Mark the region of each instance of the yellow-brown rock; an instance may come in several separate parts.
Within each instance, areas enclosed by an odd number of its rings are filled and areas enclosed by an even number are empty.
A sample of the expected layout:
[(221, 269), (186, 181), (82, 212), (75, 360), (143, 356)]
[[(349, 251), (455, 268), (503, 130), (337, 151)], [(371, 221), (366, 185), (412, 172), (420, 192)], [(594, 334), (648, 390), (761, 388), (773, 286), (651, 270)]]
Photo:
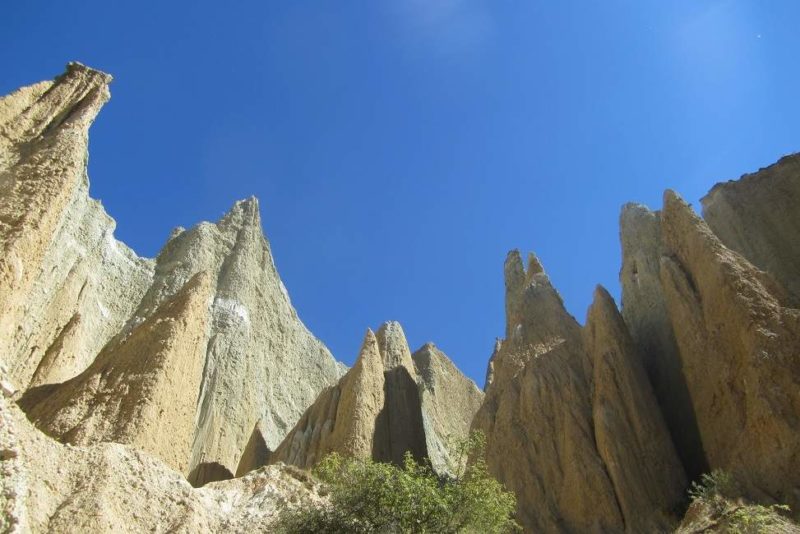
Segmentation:
[(238, 479), (212, 483), (202, 488), (193, 488), (182, 475), (163, 462), (135, 448), (115, 443), (104, 443), (88, 446), (67, 446), (54, 441), (33, 427), (18, 407), (0, 394), (0, 531), (13, 533), (52, 532), (82, 534), (86, 533), (197, 532), (229, 532), (233, 533), (270, 532), (280, 510), (284, 507), (319, 505), (324, 502), (319, 486), (308, 475), (292, 467), (277, 465), (265, 467)]
[(593, 386), (592, 403), (594, 430), (597, 449), (612, 482), (627, 532), (664, 532), (674, 525), (674, 510), (684, 498), (687, 481), (642, 364), (641, 358), (611, 297), (605, 289), (598, 287), (588, 314), (584, 334), (586, 350), (591, 355), (593, 368)]
[(725, 247), (683, 200), (669, 190), (665, 195), (663, 213), (663, 239), (671, 255), (662, 257), (661, 278), (705, 452), (710, 466), (731, 471), (754, 499), (771, 499), (796, 507), (800, 502), (800, 354), (800, 310), (787, 307), (788, 295), (768, 274), (759, 270), (738, 254)]
[(151, 316), (122, 339), (115, 339), (101, 352), (89, 368), (76, 377), (60, 384), (42, 386), (28, 391), (20, 400), (20, 404), (34, 423), (50, 435), (63, 441), (84, 445), (106, 441), (129, 444), (162, 459), (176, 470), (188, 476), (191, 445), (195, 428), (196, 400), (202, 377), (208, 328), (208, 308), (211, 291), (211, 279), (205, 272), (194, 276), (179, 293), (165, 303)]
[(661, 257), (667, 253), (662, 241), (661, 214), (642, 205), (629, 203), (623, 206), (620, 217), (620, 237), (622, 248), (622, 267), (620, 271), (620, 282), (622, 289), (622, 314), (654, 391), (679, 457), (689, 477), (696, 478), (709, 471), (702, 445), (693, 406), (682, 367), (681, 358), (661, 284), (660, 271)]
[(703, 216), (710, 228), (725, 246), (741, 254), (756, 267), (773, 275), (796, 299), (800, 299), (800, 241), (797, 237), (800, 233), (800, 153), (782, 158), (776, 163), (754, 173), (742, 176), (739, 180), (720, 183), (714, 186), (702, 200)]
[(401, 326), (395, 322), (387, 322), (375, 333), (368, 331), (355, 364), (336, 386), (323, 391), (283, 442), (270, 457), (269, 462), (284, 462), (308, 468), (313, 466), (329, 453), (336, 452), (343, 455), (401, 464), (405, 453), (409, 452), (419, 461), (429, 460), (439, 473), (452, 472), (456, 465), (454, 446), (468, 435), (472, 419), (480, 404), (482, 395), (473, 382), (463, 376), (443, 353), (429, 343), (412, 356)]
[[(74, 62), (60, 78), (22, 89), (0, 100), (0, 347), (0, 362), (7, 370), (8, 386), (21, 396), (26, 390), (70, 381), (91, 366), (103, 349), (138, 332), (200, 272), (208, 272), (210, 282), (202, 350), (201, 380), (189, 384), (195, 391), (185, 391), (193, 404), (194, 419), (188, 463), (192, 481), (199, 484), (235, 473), (256, 425), (268, 450), (276, 447), (323, 388), (336, 383), (345, 370), (300, 321), (274, 265), (269, 244), (263, 234), (257, 199), (240, 200), (221, 220), (174, 232), (155, 260), (141, 258), (113, 237), (114, 223), (98, 202), (90, 198), (86, 168), (89, 126), (108, 97), (110, 76)], [(81, 435), (87, 440), (108, 439), (103, 427), (85, 424)], [(42, 415), (35, 420), (45, 429), (53, 426)], [(38, 389), (38, 397), (54, 387)], [(68, 441), (73, 434), (60, 433)]]
[(76, 375), (89, 365), (102, 347), (117, 333), (135, 308), (148, 286), (153, 270), (152, 261), (140, 258), (113, 237), (114, 223), (99, 203), (89, 198), (86, 168), (89, 128), (103, 104), (108, 100), (111, 76), (72, 62), (64, 74), (55, 80), (26, 87), (0, 99), (0, 344), (4, 349), (1, 357), (9, 372), (9, 380), (22, 391), (29, 386), (63, 381)]
[[(472, 427), (487, 433), (486, 458), (491, 472), (518, 496), (518, 519), (529, 532), (640, 532), (642, 528), (662, 528), (676, 521), (668, 512), (682, 497), (684, 476), (651, 392), (624, 325), (604, 291), (599, 292), (585, 330), (564, 310), (563, 303), (535, 257), (531, 255), (525, 271), (518, 251), (510, 253), (505, 265), (506, 281), (507, 337), (492, 356), (492, 379)], [(643, 457), (656, 462), (644, 466)]]
[(327, 454), (334, 452), (349, 456), (368, 458), (372, 456), (376, 431), (376, 422), (385, 405), (384, 378), (384, 366), (377, 339), (372, 331), (368, 330), (355, 364), (336, 385), (323, 391), (317, 400), (303, 415), (295, 427), (270, 457), (271, 462), (284, 462), (307, 468), (312, 467)]

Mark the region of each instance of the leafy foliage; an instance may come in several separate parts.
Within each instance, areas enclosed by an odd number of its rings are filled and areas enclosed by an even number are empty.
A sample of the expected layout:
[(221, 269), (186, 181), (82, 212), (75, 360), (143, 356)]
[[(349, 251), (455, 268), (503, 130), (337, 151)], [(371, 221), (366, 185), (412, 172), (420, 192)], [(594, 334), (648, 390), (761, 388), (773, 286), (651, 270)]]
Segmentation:
[(780, 513), (789, 514), (790, 508), (786, 505), (772, 505), (768, 506), (756, 505), (751, 505), (738, 508), (730, 515), (728, 523), (728, 528), (731, 534), (758, 534), (772, 532), (776, 526), (783, 522)]
[(458, 473), (451, 477), (438, 477), (428, 465), (419, 465), (408, 452), (402, 467), (361, 459), (345, 458), (335, 453), (328, 456), (315, 468), (314, 473), (325, 485), (329, 493), (329, 504), (321, 507), (296, 508), (283, 510), (278, 522), (278, 531), (297, 533), (406, 533), (457, 533), (464, 532), (497, 533), (516, 531), (520, 527), (511, 519), (516, 506), (516, 497), (489, 475), (482, 452), (486, 442), (482, 434), (475, 433), (458, 446), (458, 454), (465, 458), (473, 458), (470, 462), (464, 461)]
[(710, 503), (716, 499), (721, 498), (735, 498), (739, 492), (738, 485), (732, 475), (728, 472), (717, 468), (710, 473), (706, 473), (701, 476), (700, 482), (694, 481), (689, 488), (689, 496), (692, 501), (702, 500)]
[(698, 503), (709, 507), (711, 512), (718, 517), (717, 521), (725, 525), (725, 531), (734, 534), (758, 534), (772, 532), (780, 525), (785, 525), (788, 521), (787, 517), (791, 511), (787, 505), (780, 504), (764, 505), (747, 503), (741, 497), (741, 489), (735, 478), (728, 472), (721, 470), (715, 470), (702, 476), (700, 482), (693, 482), (689, 490), (689, 496), (693, 503)]

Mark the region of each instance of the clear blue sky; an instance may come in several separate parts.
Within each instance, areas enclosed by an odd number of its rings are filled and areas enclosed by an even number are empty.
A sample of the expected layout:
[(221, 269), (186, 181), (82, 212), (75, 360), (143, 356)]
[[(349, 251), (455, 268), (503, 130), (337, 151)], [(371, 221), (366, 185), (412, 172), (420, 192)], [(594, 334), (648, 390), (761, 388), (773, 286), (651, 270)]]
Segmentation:
[(619, 245), (617, 220), (621, 204), (636, 200), (658, 208), (662, 191), (670, 186), (695, 203), (715, 182), (739, 177), (800, 148), (799, 1), (509, 1), (411, 0), (312, 2), (105, 2), (9, 2), (0, 21), (0, 90), (4, 94), (17, 87), (59, 74), (68, 60), (77, 60), (114, 74), (113, 97), (92, 129), (90, 166), (91, 190), (118, 222), (117, 235), (142, 255), (155, 255), (173, 227), (217, 219), (237, 198), (259, 196), (263, 221), (279, 269), (303, 321), (345, 362), (352, 363), (365, 329), (390, 319), (401, 320), (413, 349), (432, 339), (481, 385), (494, 338), (504, 333), (502, 264), (508, 249), (536, 250), (570, 310), (582, 323), (595, 283), (602, 283), (618, 296)]

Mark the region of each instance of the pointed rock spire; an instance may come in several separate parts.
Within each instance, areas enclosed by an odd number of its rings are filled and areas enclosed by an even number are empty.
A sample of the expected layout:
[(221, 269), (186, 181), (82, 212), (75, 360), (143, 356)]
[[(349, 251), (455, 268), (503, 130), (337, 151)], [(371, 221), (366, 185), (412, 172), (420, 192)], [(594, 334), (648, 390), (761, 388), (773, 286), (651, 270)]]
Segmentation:
[(270, 457), (270, 462), (284, 462), (307, 468), (312, 467), (326, 455), (334, 451), (347, 456), (370, 458), (373, 454), (376, 424), (385, 404), (384, 366), (376, 335), (368, 329), (355, 364), (336, 385), (323, 391), (313, 404), (307, 410)]
[(704, 449), (710, 468), (728, 470), (738, 478), (747, 494), (753, 498), (771, 497), (796, 508), (800, 503), (796, 488), (800, 486), (800, 460), (795, 452), (800, 449), (800, 428), (795, 413), (800, 403), (800, 360), (796, 354), (800, 342), (800, 311), (783, 306), (787, 296), (770, 276), (756, 268), (740, 255), (725, 247), (700, 217), (675, 193), (667, 191), (664, 196), (662, 234), (671, 255), (662, 257), (661, 278), (667, 305), (673, 325)]
[(800, 242), (797, 238), (800, 230), (800, 154), (783, 157), (776, 163), (755, 173), (746, 175), (737, 180), (716, 184), (702, 200), (703, 218), (714, 233), (725, 246), (741, 254), (756, 267), (772, 274), (796, 300), (800, 299)]
[[(118, 331), (142, 296), (152, 276), (152, 263), (139, 257), (113, 238), (114, 223), (99, 203), (89, 199), (86, 166), (89, 127), (109, 95), (110, 76), (74, 62), (55, 80), (24, 88), (0, 100), (0, 171), (6, 185), (0, 198), (0, 343), (11, 380), (22, 390), (31, 384), (70, 378), (84, 370), (107, 341)], [(107, 280), (119, 280), (120, 284), (109, 284)]]
[(620, 282), (622, 289), (622, 314), (640, 356), (679, 455), (689, 477), (694, 479), (709, 470), (704, 454), (690, 395), (682, 368), (681, 360), (661, 283), (660, 273), (661, 257), (668, 253), (662, 239), (661, 212), (648, 210), (644, 205), (630, 203), (623, 206), (620, 216), (620, 237), (622, 249), (622, 267), (620, 271)]
[(506, 342), (523, 344), (534, 343), (547, 343), (556, 338), (567, 339), (579, 335), (579, 325), (564, 307), (561, 297), (552, 285), (539, 260), (532, 252), (528, 255), (528, 270), (523, 270), (521, 257), (518, 250), (512, 250), (508, 255), (505, 264), (506, 298)]
[(209, 299), (211, 292), (211, 280), (207, 273), (198, 273), (174, 297), (163, 304), (156, 313), (136, 328), (127, 337), (110, 342), (89, 368), (78, 376), (61, 384), (43, 386), (29, 390), (21, 399), (20, 404), (34, 423), (50, 435), (77, 444), (86, 444), (111, 441), (133, 445), (159, 457), (186, 476), (189, 472), (189, 453), (194, 431), (197, 392), (200, 386), (205, 357)]
[(604, 288), (598, 286), (583, 330), (586, 349), (592, 360), (593, 378), (592, 408), (594, 431), (598, 452), (604, 463), (611, 479), (627, 532), (653, 532), (670, 530), (673, 522), (665, 512), (679, 506), (683, 498), (687, 481), (636, 349), (612, 298)]

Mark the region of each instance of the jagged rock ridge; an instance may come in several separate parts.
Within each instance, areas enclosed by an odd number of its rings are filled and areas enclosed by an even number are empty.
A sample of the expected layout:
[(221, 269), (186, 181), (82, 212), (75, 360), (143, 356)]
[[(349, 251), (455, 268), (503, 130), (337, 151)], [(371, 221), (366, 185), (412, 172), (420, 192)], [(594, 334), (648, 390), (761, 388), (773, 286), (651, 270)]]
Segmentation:
[(518, 496), (518, 518), (527, 531), (542, 532), (660, 531), (666, 529), (677, 520), (670, 512), (682, 498), (686, 480), (644, 372), (644, 368), (610, 296), (599, 287), (584, 329), (566, 311), (536, 256), (530, 255), (526, 270), (518, 252), (511, 252), (505, 263), (507, 334), (491, 358), (492, 378), (486, 389), (486, 398), (472, 425), (487, 434), (487, 461), (492, 472)]
[[(285, 461), (309, 468), (330, 451), (398, 463), (407, 451), (444, 474), (457, 467), (448, 444), (474, 428), (486, 432), (489, 469), (519, 497), (518, 517), (528, 532), (661, 532), (675, 528), (688, 480), (712, 468), (732, 471), (749, 499), (800, 506), (800, 312), (798, 308), (800, 160), (796, 154), (740, 180), (716, 185), (703, 200), (704, 221), (673, 192), (666, 192), (662, 212), (626, 204), (620, 218), (623, 255), (621, 314), (607, 291), (598, 287), (584, 327), (568, 314), (537, 258), (531, 254), (526, 269), (516, 251), (505, 260), (506, 332), (489, 361), (485, 396), (432, 344), (411, 354), (400, 325), (391, 322), (367, 334), (355, 366), (347, 372), (300, 322), (276, 271), (255, 198), (238, 202), (220, 221), (174, 231), (156, 259), (140, 258), (113, 237), (114, 222), (89, 195), (86, 168), (88, 129), (108, 95), (109, 76), (74, 62), (58, 79), (24, 88), (0, 100), (0, 339), (0, 392), (17, 401), (40, 429), (75, 446), (62, 446), (35, 430), (5, 398), (0, 397), (0, 502), (4, 520), (18, 530), (242, 530), (270, 528), (277, 502), (290, 496), (315, 502), (313, 483), (288, 467), (263, 465)], [(183, 478), (198, 484), (235, 475), (245, 477), (194, 491)]]
[[(0, 247), (0, 344), (9, 348), (2, 356), (12, 383), (23, 392), (34, 387), (22, 402), (41, 427), (65, 439), (84, 444), (113, 439), (138, 445), (188, 472), (196, 484), (234, 472), (255, 426), (261, 427), (266, 447), (274, 449), (322, 389), (336, 382), (345, 369), (299, 320), (278, 275), (260, 224), (258, 204), (255, 198), (239, 202), (217, 224), (205, 223), (173, 234), (155, 260), (142, 259), (113, 238), (114, 223), (99, 203), (89, 198), (86, 168), (88, 129), (109, 94), (110, 76), (73, 62), (60, 78), (22, 89), (0, 100)], [(124, 394), (126, 404), (155, 406), (145, 394), (162, 389), (160, 371), (133, 369), (127, 364), (149, 348), (144, 340), (152, 335), (163, 336), (163, 360), (190, 371), (182, 382), (180, 413), (154, 411), (144, 418), (135, 417), (112, 428), (103, 417), (125, 413), (115, 392), (127, 389), (126, 380), (142, 383)], [(209, 289), (188, 314), (192, 317), (171, 317), (177, 326), (166, 331), (153, 321), (200, 271), (207, 273)], [(174, 425), (191, 431), (187, 458), (172, 457), (186, 453), (184, 430), (152, 440), (147, 429)]]
[(472, 381), (463, 376), (444, 354), (431, 344), (427, 344), (412, 356), (401, 326), (396, 321), (383, 324), (376, 334), (368, 329), (355, 364), (337, 385), (325, 391), (307, 411), (269, 460), (291, 463), (303, 467), (311, 467), (330, 452), (402, 464), (404, 454), (409, 451), (419, 461), (429, 459), (434, 469), (442, 473), (453, 472), (459, 465), (454, 451), (458, 440), (466, 438), (473, 417), (483, 399), (483, 394)]
[(242, 478), (209, 484), (202, 488), (193, 488), (184, 477), (159, 460), (137, 449), (115, 443), (101, 443), (85, 447), (65, 446), (49, 438), (34, 428), (19, 409), (0, 394), (0, 532), (53, 532), (76, 533), (95, 532), (136, 533), (148, 531), (191, 532), (270, 532), (280, 509), (285, 506), (312, 506), (325, 502), (319, 487), (307, 474), (286, 466), (270, 466), (253, 472)]

